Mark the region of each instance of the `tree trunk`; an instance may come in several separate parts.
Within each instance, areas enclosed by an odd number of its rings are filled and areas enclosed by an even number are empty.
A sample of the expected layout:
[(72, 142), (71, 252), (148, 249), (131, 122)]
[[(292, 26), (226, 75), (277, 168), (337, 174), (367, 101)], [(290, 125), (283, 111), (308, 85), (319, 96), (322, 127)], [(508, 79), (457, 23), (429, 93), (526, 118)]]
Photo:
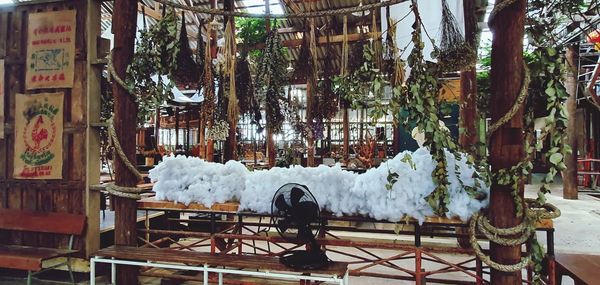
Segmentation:
[(565, 156), (565, 163), (567, 167), (563, 172), (564, 189), (563, 196), (564, 199), (578, 199), (577, 172), (577, 153), (578, 145), (576, 131), (577, 126), (576, 121), (577, 101), (576, 103), (577, 89), (577, 66), (575, 63), (577, 55), (574, 47), (569, 47), (567, 50), (566, 57), (568, 65), (565, 76), (565, 86), (570, 96), (566, 102), (566, 106), (569, 118), (567, 129), (567, 143), (572, 149), (572, 153)]
[[(136, 34), (137, 12), (137, 2), (127, 0), (115, 0), (114, 4), (113, 25), (114, 40), (113, 59), (114, 68), (121, 78), (125, 78), (127, 66), (131, 63), (134, 52), (134, 43)], [(137, 119), (137, 105), (134, 99), (121, 87), (117, 84), (113, 84), (114, 108), (115, 117), (114, 122), (117, 135), (122, 148), (130, 161), (135, 162), (136, 145), (135, 134)], [(115, 212), (115, 245), (136, 246), (136, 225), (137, 205), (135, 200), (115, 196), (113, 200)], [(115, 181), (118, 186), (135, 186), (138, 182), (134, 174), (129, 171), (117, 155), (115, 161)], [(117, 273), (117, 284), (137, 284), (137, 268), (129, 266), (118, 266)]]
[[(510, 109), (517, 98), (524, 75), (523, 68), (523, 43), (526, 0), (519, 0), (499, 12), (495, 18), (495, 23), (492, 28), (493, 33), (491, 73), (491, 90), (490, 107), (491, 121), (496, 122)], [(501, 127), (491, 136), (490, 145), (490, 164), (493, 173), (497, 173), (501, 169), (511, 168), (524, 158), (523, 112), (522, 108), (509, 122)], [(511, 187), (500, 185), (494, 180), (491, 187), (491, 195), (489, 216), (492, 225), (501, 228), (507, 228), (515, 226), (521, 222), (522, 218), (515, 215), (516, 209)], [(519, 262), (521, 257), (521, 246), (506, 247), (490, 242), (491, 257), (493, 261), (503, 264), (515, 264)], [(521, 284), (521, 272), (507, 273), (492, 269), (491, 274), (491, 284), (496, 285)], [(518, 188), (519, 195), (523, 197), (523, 183)], [(509, 0), (496, 1), (497, 5)]]

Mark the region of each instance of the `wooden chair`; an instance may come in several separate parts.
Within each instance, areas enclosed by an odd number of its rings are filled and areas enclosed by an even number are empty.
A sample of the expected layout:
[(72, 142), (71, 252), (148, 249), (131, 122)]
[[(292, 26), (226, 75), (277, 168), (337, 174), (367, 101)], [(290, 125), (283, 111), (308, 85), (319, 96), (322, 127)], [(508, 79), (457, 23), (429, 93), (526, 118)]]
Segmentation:
[(555, 256), (556, 270), (556, 284), (560, 285), (564, 275), (571, 277), (576, 285), (595, 284), (599, 284), (598, 279), (598, 273), (600, 270), (600, 255), (572, 254), (557, 253)]
[[(28, 270), (27, 285), (31, 284), (32, 277), (36, 274), (65, 265), (67, 266), (72, 283), (75, 284), (74, 278), (70, 262), (70, 257), (79, 251), (73, 249), (74, 237), (82, 235), (86, 222), (86, 217), (82, 215), (48, 212), (43, 212), (28, 210), (4, 209), (0, 209), (0, 229), (13, 231), (65, 235), (69, 236), (68, 248), (64, 249), (13, 245), (0, 245), (0, 268), (5, 268), (21, 270)], [(66, 257), (66, 261), (44, 269), (41, 262), (48, 260), (57, 258), (59, 257)]]

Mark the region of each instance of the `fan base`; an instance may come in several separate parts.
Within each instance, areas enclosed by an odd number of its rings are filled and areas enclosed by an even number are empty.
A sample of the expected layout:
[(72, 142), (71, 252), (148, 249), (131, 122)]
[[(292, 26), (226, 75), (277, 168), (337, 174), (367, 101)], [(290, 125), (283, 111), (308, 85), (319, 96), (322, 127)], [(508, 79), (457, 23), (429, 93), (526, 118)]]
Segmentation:
[(330, 262), (324, 251), (318, 250), (306, 251), (299, 250), (295, 251), (292, 251), (281, 256), (279, 262), (291, 268), (298, 269), (306, 269), (311, 270), (320, 269), (328, 266)]

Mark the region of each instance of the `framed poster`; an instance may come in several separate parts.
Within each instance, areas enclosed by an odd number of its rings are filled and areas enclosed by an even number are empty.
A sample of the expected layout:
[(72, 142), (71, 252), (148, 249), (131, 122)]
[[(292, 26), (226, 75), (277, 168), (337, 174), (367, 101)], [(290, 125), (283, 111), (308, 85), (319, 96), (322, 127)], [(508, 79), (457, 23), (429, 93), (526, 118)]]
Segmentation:
[(4, 64), (4, 60), (0, 58), (0, 140), (4, 138), (5, 134), (4, 133), (4, 128), (5, 118), (4, 114), (5, 110), (4, 104), (5, 106), (5, 81)]
[(27, 45), (26, 74), (25, 86), (27, 90), (43, 88), (72, 88), (74, 77), (76, 14), (76, 10), (59, 11), (36, 13), (29, 14), (28, 22)]
[(22, 94), (16, 94), (15, 99), (15, 128), (14, 179), (62, 179), (63, 141), (63, 106), (64, 94), (60, 92), (58, 93)]

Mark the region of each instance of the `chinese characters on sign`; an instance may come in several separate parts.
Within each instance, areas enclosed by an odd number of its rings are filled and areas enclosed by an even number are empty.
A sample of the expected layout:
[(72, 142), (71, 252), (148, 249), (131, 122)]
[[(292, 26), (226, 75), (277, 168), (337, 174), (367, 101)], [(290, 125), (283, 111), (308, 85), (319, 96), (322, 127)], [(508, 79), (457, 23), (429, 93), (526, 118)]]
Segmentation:
[(73, 85), (75, 53), (75, 43), (76, 15), (75, 10), (60, 11), (36, 13), (29, 14), (27, 45), (27, 55), (26, 90), (42, 88), (71, 88)]
[(0, 139), (4, 139), (4, 123), (5, 121), (4, 114), (5, 88), (5, 81), (4, 64), (4, 60), (0, 60)]
[(16, 94), (15, 99), (15, 136), (14, 179), (62, 179), (63, 141), (63, 107), (64, 93), (58, 93), (22, 94)]

